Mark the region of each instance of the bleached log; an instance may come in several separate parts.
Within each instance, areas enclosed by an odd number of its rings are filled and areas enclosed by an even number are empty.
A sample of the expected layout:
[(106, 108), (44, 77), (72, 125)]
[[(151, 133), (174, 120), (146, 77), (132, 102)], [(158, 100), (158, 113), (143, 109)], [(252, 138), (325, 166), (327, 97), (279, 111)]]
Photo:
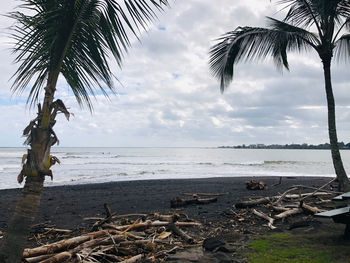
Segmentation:
[[(123, 215), (113, 215), (111, 218), (111, 220), (115, 219), (119, 219), (129, 217), (145, 217), (148, 215), (146, 214), (127, 214)], [(98, 217), (86, 217), (82, 219), (85, 221), (96, 220), (102, 220), (106, 218)]]
[(183, 239), (188, 243), (192, 244), (194, 243), (194, 239), (190, 236), (175, 225), (175, 223), (171, 222), (168, 224), (168, 228), (175, 234), (179, 236)]
[(68, 252), (69, 251), (65, 251), (60, 253), (59, 253), (55, 255), (54, 256), (49, 258), (42, 261), (39, 262), (41, 263), (57, 263), (64, 262), (71, 259), (72, 257), (72, 253)]
[(295, 208), (291, 209), (287, 211), (286, 211), (274, 216), (275, 219), (280, 219), (293, 215), (298, 214), (303, 212), (303, 209), (299, 208)]
[(301, 207), (306, 210), (312, 213), (313, 214), (319, 213), (325, 211), (325, 210), (320, 209), (316, 207), (313, 207), (303, 202), (302, 201), (302, 205)]
[(290, 210), (290, 208), (286, 207), (272, 205), (268, 205), (266, 206), (270, 209), (274, 209), (273, 210), (282, 212)]
[[(156, 221), (151, 222), (153, 221), (148, 220), (148, 221), (141, 223), (133, 224), (131, 225), (117, 226), (113, 224), (105, 224), (105, 228), (106, 227), (114, 229), (121, 231), (123, 231), (129, 228), (129, 230), (133, 229), (144, 228), (154, 227), (163, 226), (168, 226), (170, 222)], [(175, 225), (181, 227), (197, 226), (201, 226), (201, 223), (195, 222), (176, 222)]]
[(194, 197), (193, 199), (185, 200), (187, 199), (182, 199), (178, 197), (176, 197), (172, 199), (170, 203), (171, 208), (176, 208), (185, 206), (193, 204), (196, 204), (200, 205), (212, 203), (217, 201), (217, 197), (211, 198), (202, 198)]
[(49, 231), (51, 231), (61, 233), (70, 233), (73, 231), (71, 230), (64, 229), (52, 228), (44, 228), (44, 230)]
[(221, 196), (229, 194), (227, 193), (182, 193), (182, 195), (191, 196)]
[(49, 255), (44, 255), (33, 257), (23, 259), (24, 262), (27, 263), (35, 263), (40, 262), (44, 260), (53, 256), (55, 255), (53, 254), (47, 254)]
[(67, 248), (74, 247), (84, 242), (103, 236), (107, 234), (107, 230), (101, 230), (103, 231), (99, 231), (68, 239), (59, 241), (54, 243), (35, 248), (29, 249), (25, 249), (23, 253), (23, 258), (33, 257), (42, 255), (55, 253), (56, 251), (63, 250)]
[(121, 263), (134, 263), (142, 259), (143, 255), (142, 257), (142, 254), (137, 255), (135, 256), (120, 262)]
[(289, 189), (282, 194), (283, 195), (277, 196), (277, 201), (276, 201), (272, 204), (279, 204), (287, 195), (289, 193), (298, 189), (299, 188), (292, 187), (294, 188)]
[(87, 241), (74, 248), (67, 251), (64, 251), (48, 258), (45, 260), (39, 262), (42, 263), (57, 263), (64, 262), (68, 260), (73, 258), (75, 254), (85, 250), (91, 250), (92, 247), (95, 247), (105, 245), (109, 245), (114, 241), (120, 241), (125, 240), (125, 236), (121, 235), (112, 235), (114, 236), (102, 237), (98, 238)]
[(268, 221), (268, 225), (270, 229), (276, 229), (276, 228), (274, 225), (273, 227), (274, 219), (270, 217), (264, 213), (256, 210), (254, 209), (252, 210), (254, 214)]
[(270, 202), (271, 199), (268, 197), (265, 197), (261, 198), (252, 200), (244, 201), (243, 201), (236, 204), (235, 205), (236, 208), (245, 208), (254, 206), (262, 204), (266, 204)]
[(286, 198), (293, 199), (301, 197), (299, 196), (304, 197), (308, 197), (312, 195), (315, 196), (323, 196), (332, 195), (335, 193), (331, 192), (333, 193), (327, 192), (319, 192), (315, 193), (304, 193), (300, 195), (298, 194), (294, 194), (286, 195)]

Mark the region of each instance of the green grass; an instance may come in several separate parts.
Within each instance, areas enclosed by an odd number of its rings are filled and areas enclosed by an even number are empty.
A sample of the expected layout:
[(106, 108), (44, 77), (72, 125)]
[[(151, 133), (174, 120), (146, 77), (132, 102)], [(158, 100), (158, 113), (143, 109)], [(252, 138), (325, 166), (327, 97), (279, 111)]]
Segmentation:
[(350, 244), (345, 242), (341, 242), (328, 237), (312, 235), (307, 236), (303, 235), (296, 235), (288, 233), (279, 233), (275, 234), (262, 236), (257, 238), (250, 243), (248, 255), (249, 261), (251, 263), (284, 263), (288, 262), (293, 263), (343, 263), (350, 262)]

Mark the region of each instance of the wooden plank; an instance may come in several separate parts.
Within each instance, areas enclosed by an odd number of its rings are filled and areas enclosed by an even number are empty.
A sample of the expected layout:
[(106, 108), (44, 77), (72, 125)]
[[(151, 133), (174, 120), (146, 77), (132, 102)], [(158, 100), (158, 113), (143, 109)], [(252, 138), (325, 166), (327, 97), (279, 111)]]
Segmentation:
[(345, 207), (332, 210), (316, 214), (313, 216), (320, 217), (332, 218), (339, 215), (346, 214), (350, 212), (350, 206), (346, 207)]

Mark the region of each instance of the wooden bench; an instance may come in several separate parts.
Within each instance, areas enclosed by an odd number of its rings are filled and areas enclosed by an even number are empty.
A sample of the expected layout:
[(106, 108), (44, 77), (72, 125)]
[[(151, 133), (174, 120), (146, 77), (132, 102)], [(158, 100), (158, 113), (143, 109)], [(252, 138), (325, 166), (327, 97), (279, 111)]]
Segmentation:
[[(344, 235), (346, 238), (350, 238), (350, 205), (348, 205), (348, 206), (335, 209), (328, 211), (315, 214), (315, 217), (326, 218), (332, 218), (335, 223), (342, 223), (346, 225)], [(350, 198), (350, 192), (349, 192), (338, 196), (332, 199), (333, 201), (338, 202), (344, 202), (348, 204), (349, 204)]]

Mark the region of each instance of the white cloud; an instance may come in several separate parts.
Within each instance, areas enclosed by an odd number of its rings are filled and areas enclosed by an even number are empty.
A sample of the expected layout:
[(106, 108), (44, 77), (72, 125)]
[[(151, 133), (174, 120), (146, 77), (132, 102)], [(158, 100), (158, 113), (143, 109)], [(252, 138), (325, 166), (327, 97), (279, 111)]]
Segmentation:
[[(56, 97), (60, 97), (75, 115), (68, 123), (63, 116), (59, 116), (55, 129), (62, 146), (213, 146), (229, 144), (254, 143), (284, 143), (299, 142), (318, 143), (328, 141), (326, 104), (321, 64), (317, 56), (308, 54), (290, 54), (290, 72), (285, 71), (281, 75), (269, 60), (258, 63), (243, 63), (236, 67), (234, 81), (224, 94), (220, 94), (218, 82), (211, 76), (208, 65), (208, 52), (210, 47), (220, 35), (241, 25), (264, 26), (266, 21), (265, 16), (283, 16), (269, 0), (234, 1), (224, 0), (189, 0), (173, 2), (171, 9), (160, 15), (158, 21), (141, 38), (141, 44), (136, 41), (126, 57), (121, 71), (114, 62), (112, 67), (123, 86), (116, 83), (119, 95), (111, 97), (110, 101), (99, 94), (94, 101), (94, 111), (92, 115), (85, 109), (80, 109), (65, 83), (60, 80)], [(7, 39), (4, 34), (0, 34), (0, 80), (2, 84), (0, 91), (0, 121), (5, 124), (0, 128), (1, 134), (0, 146), (18, 146), (22, 144), (21, 132), (35, 112), (26, 110), (22, 101), (26, 99), (24, 95), (18, 100), (10, 100), (11, 96), (9, 79), (16, 69), (11, 63), (13, 57), (8, 49)], [(349, 76), (347, 67), (333, 65), (333, 82), (337, 105), (339, 140), (349, 141), (348, 136), (350, 129), (350, 96), (348, 90)], [(10, 11), (16, 1), (12, 0), (0, 6), (0, 14)], [(0, 22), (5, 26), (10, 25), (10, 21), (2, 16)]]

